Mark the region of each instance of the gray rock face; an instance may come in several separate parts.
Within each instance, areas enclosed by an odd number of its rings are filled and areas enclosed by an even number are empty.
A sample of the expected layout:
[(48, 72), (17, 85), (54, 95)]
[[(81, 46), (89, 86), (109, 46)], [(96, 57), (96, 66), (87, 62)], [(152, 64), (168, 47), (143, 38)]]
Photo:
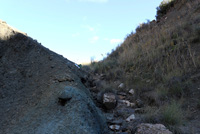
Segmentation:
[[(76, 67), (74, 63), (51, 51), (44, 47), (36, 41), (31, 38), (24, 35), (11, 28), (5, 23), (0, 23), (0, 90), (0, 134), (108, 134), (106, 122), (100, 110), (96, 107), (91, 98), (89, 90), (85, 88), (85, 87), (81, 80), (86, 74), (80, 69)], [(2, 27), (5, 30), (2, 32)]]
[(0, 39), (4, 39), (2, 40), (7, 39), (9, 38), (17, 33), (21, 33), (22, 34), (27, 35), (27, 34), (20, 31), (16, 29), (11, 27), (4, 21), (0, 20)]
[(24, 116), (23, 119), (12, 128), (12, 131), (8, 131), (11, 133), (24, 133), (41, 134), (45, 133), (52, 134), (72, 134), (70, 133), (79, 134), (101, 134), (106, 133), (106, 128), (105, 131), (103, 127), (107, 127), (102, 123), (104, 122), (104, 118), (101, 114), (97, 109), (90, 98), (91, 97), (88, 97), (86, 93), (77, 88), (69, 86), (66, 86), (62, 92), (62, 95), (65, 94), (69, 97), (72, 98), (63, 105), (60, 105), (60, 102), (52, 104), (51, 105), (50, 107), (36, 108), (34, 109), (40, 111), (40, 113), (34, 112), (29, 113)]
[(137, 130), (135, 134), (172, 134), (172, 132), (171, 132), (167, 129), (166, 128), (164, 125), (160, 124), (153, 124), (143, 123), (137, 126)]

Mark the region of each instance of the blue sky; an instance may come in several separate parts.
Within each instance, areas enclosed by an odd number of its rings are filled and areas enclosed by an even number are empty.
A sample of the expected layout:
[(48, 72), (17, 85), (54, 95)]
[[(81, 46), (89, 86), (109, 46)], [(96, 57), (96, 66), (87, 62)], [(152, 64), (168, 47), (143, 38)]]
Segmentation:
[(156, 7), (158, 7), (162, 0), (89, 0), (2, 0), (0, 7), (0, 19), (6, 21), (10, 25), (21, 31), (25, 32), (31, 37), (35, 39), (43, 45), (51, 50), (56, 52), (62, 55), (68, 59), (77, 63), (81, 63), (90, 62), (91, 58), (97, 60), (101, 60), (109, 52), (122, 42), (128, 34), (130, 34), (140, 23), (155, 19), (156, 11)]

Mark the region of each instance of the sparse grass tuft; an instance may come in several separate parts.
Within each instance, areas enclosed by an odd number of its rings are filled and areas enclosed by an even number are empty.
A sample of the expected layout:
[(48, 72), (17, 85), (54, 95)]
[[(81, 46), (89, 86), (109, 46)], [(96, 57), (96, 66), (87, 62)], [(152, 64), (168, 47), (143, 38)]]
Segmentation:
[(162, 117), (162, 121), (163, 121), (165, 125), (169, 126), (170, 125), (181, 125), (183, 123), (184, 119), (183, 112), (181, 108), (180, 104), (176, 103), (178, 102), (173, 101), (172, 103), (165, 106), (164, 107), (161, 113)]

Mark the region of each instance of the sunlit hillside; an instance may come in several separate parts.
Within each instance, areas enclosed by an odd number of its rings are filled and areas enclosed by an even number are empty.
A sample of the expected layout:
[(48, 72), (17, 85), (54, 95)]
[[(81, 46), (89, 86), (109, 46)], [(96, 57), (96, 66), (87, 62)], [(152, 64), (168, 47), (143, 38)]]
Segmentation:
[(177, 126), (183, 125), (185, 120), (189, 120), (198, 113), (192, 113), (196, 110), (199, 111), (200, 103), (200, 94), (199, 90), (200, 78), (200, 0), (175, 0), (173, 1), (163, 2), (157, 9), (156, 20), (145, 22), (139, 26), (137, 28), (135, 33), (130, 33), (126, 38), (124, 42), (111, 53), (103, 61), (91, 63), (91, 67), (95, 73), (101, 74), (105, 74), (107, 83), (104, 87), (109, 87), (113, 89), (117, 89), (118, 81), (125, 83), (126, 89), (135, 89), (136, 93), (133, 99), (140, 99), (145, 102), (145, 105), (151, 106), (146, 109), (145, 119), (149, 122), (159, 122), (163, 123), (176, 133), (179, 133)]

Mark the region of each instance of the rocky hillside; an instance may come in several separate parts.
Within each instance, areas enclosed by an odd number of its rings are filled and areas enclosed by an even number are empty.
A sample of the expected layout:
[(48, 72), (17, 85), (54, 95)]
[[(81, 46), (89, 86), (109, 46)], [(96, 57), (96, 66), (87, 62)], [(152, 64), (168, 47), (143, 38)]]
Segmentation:
[[(97, 90), (102, 88), (108, 90), (105, 92), (113, 92), (119, 94), (123, 94), (128, 97), (123, 98), (123, 99), (135, 104), (142, 102), (143, 106), (139, 106), (140, 110), (138, 116), (143, 120), (138, 122), (149, 123), (161, 123), (168, 127), (173, 133), (190, 134), (195, 134), (200, 133), (200, 115), (200, 46), (200, 0), (172, 0), (170, 1), (161, 3), (157, 10), (156, 20), (146, 22), (137, 27), (136, 32), (128, 35), (123, 43), (118, 47), (103, 60), (99, 62), (93, 62), (90, 66), (96, 74), (96, 76), (103, 76), (103, 81), (97, 81), (96, 86)], [(135, 94), (130, 97), (129, 92), (132, 88)], [(119, 88), (122, 83), (123, 88)], [(134, 109), (139, 107), (137, 105)]]
[(0, 21), (0, 133), (3, 134), (78, 134), (107, 134), (107, 126), (104, 117), (99, 109), (94, 104), (89, 91), (85, 86), (87, 83), (88, 76), (78, 67), (74, 63), (51, 51), (43, 46), (35, 40), (29, 37), (24, 33), (12, 28), (5, 23), (7, 22)]

